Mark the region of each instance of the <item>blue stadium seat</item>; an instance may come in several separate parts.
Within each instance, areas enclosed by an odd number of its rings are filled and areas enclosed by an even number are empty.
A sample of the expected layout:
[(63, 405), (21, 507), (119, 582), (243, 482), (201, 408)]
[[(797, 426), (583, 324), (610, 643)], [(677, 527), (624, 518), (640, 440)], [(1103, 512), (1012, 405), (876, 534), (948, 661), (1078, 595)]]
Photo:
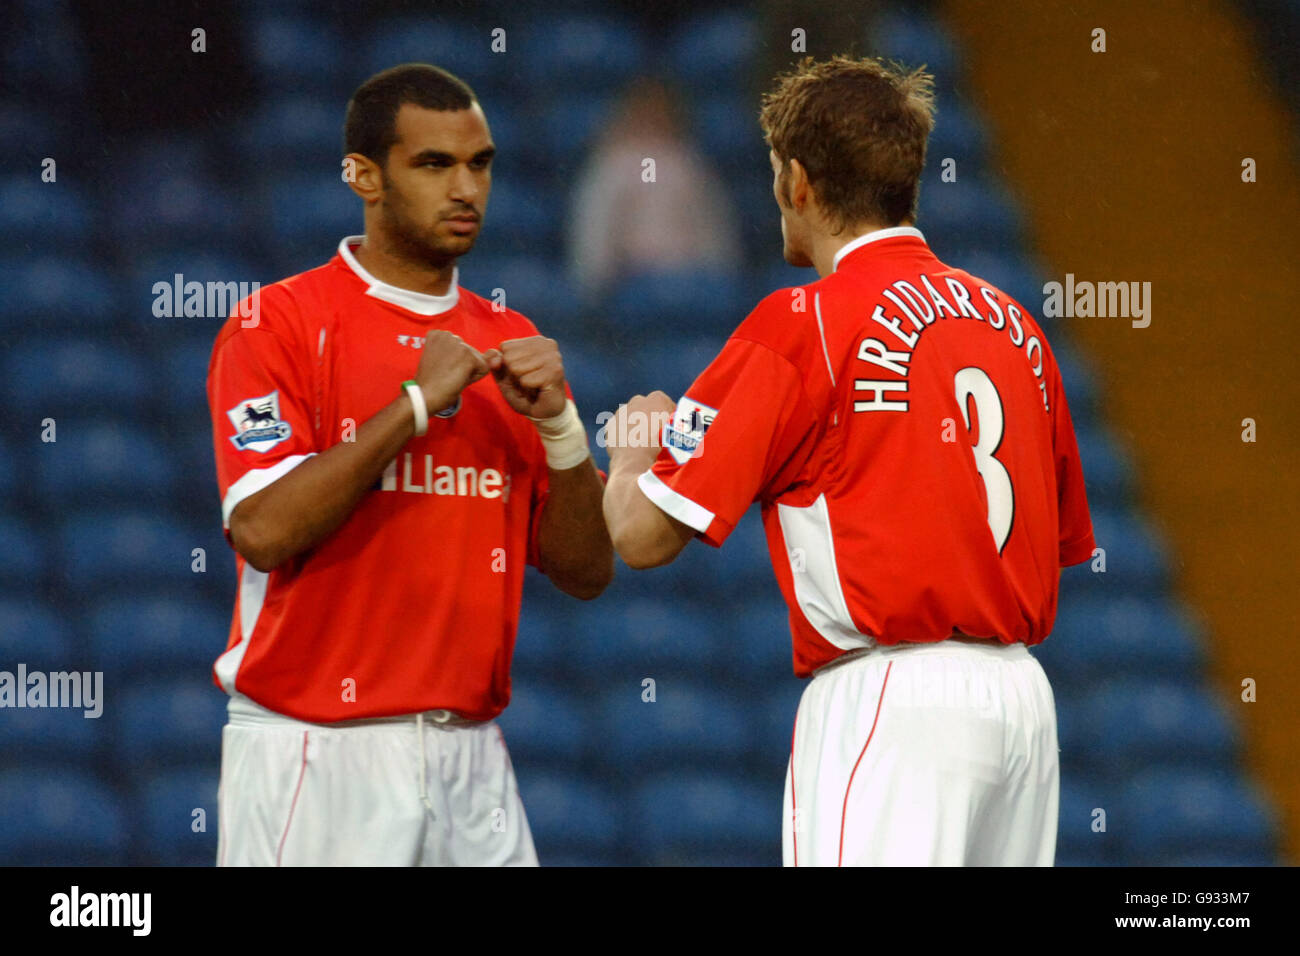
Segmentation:
[[(675, 30), (667, 47), (672, 77), (695, 89), (715, 89), (742, 85), (751, 68), (760, 43), (758, 19), (752, 15), (735, 9), (707, 10), (694, 15)], [(750, 113), (757, 113), (754, 105)]]
[(0, 829), (0, 861), (7, 865), (110, 865), (123, 863), (128, 843), (126, 816), (119, 796), (90, 774), (74, 770), (54, 771), (45, 768), (38, 770), (11, 770), (0, 773), (0, 818), (6, 822)]
[(793, 667), (788, 674), (770, 684), (758, 706), (762, 712), (757, 721), (759, 732), (759, 744), (766, 753), (785, 754), (783, 760), (788, 761), (792, 739), (797, 730), (794, 723), (805, 690), (810, 683), (795, 677)]
[(1106, 573), (1091, 573), (1092, 588), (1106, 588), (1108, 592), (1152, 593), (1168, 583), (1168, 562), (1166, 548), (1154, 529), (1146, 519), (1129, 510), (1114, 510), (1089, 504), (1096, 545), (1106, 552)]
[(46, 250), (53, 245), (77, 248), (91, 241), (94, 233), (95, 221), (93, 211), (76, 185), (61, 178), (52, 183), (43, 182), (34, 174), (12, 176), (0, 182), (0, 227), (11, 244), (26, 244)]
[(267, 100), (248, 121), (243, 130), (243, 141), (260, 167), (268, 167), (281, 171), (289, 171), (309, 161), (322, 168), (330, 162), (341, 175), (343, 151), (343, 111), (340, 103), (299, 94)]
[(154, 434), (134, 423), (63, 419), (59, 421), (58, 441), (47, 445), (37, 457), (36, 474), (42, 496), (54, 506), (75, 502), (83, 495), (134, 500), (149, 499), (163, 500), (170, 497), (177, 475), (171, 447), (157, 436), (166, 430), (159, 428)]
[(1097, 392), (1096, 377), (1088, 361), (1074, 349), (1069, 347), (1068, 340), (1052, 338), (1051, 342), (1060, 372), (1073, 422), (1077, 428), (1084, 426), (1096, 418), (1096, 398)]
[[(185, 417), (197, 422), (207, 419), (207, 373), (215, 342), (217, 331), (215, 320), (209, 329), (190, 335), (174, 344), (164, 356), (166, 383), (171, 407), (185, 412)], [(206, 424), (200, 430), (210, 446), (210, 431)]]
[(645, 58), (645, 40), (632, 25), (617, 19), (579, 13), (561, 14), (534, 17), (526, 26), (514, 29), (513, 34), (524, 76), (534, 89), (581, 91), (584, 96), (594, 89), (607, 89), (633, 78), (641, 71)]
[(747, 595), (737, 584), (734, 568), (739, 565), (739, 546), (734, 555), (729, 547), (730, 539), (719, 550), (699, 539), (691, 540), (671, 565), (647, 572), (636, 572), (637, 590), (650, 596), (666, 593), (688, 596), (702, 606), (712, 609), (737, 601), (751, 600), (778, 594), (775, 582), (756, 583)]
[(1102, 504), (1112, 507), (1124, 507), (1128, 502), (1128, 497), (1136, 479), (1133, 465), (1128, 456), (1106, 430), (1095, 426), (1076, 425), (1075, 431), (1088, 497), (1090, 504)]
[[(22, 416), (55, 417), (57, 439), (61, 437), (60, 418), (63, 414), (83, 413), (89, 408), (135, 409), (143, 416), (149, 415), (161, 398), (153, 392), (147, 366), (137, 353), (92, 337), (73, 337), (68, 342), (28, 339), (9, 347), (0, 363), (0, 384), (6, 405)], [(54, 443), (34, 442), (29, 445), (30, 464), (38, 468), (44, 452)]]
[(908, 67), (926, 66), (928, 71), (935, 75), (937, 82), (946, 87), (953, 85), (962, 68), (962, 63), (956, 46), (942, 25), (935, 19), (915, 9), (891, 11), (877, 16), (871, 24), (867, 38), (868, 49), (873, 54), (896, 60)]
[(93, 606), (88, 615), (87, 630), (96, 667), (115, 678), (144, 675), (161, 676), (169, 673), (201, 679), (207, 676), (215, 659), (224, 651), (231, 623), (229, 609), (209, 602), (165, 595), (104, 599)]
[[(726, 565), (725, 579), (737, 602), (765, 598), (778, 602), (782, 598), (776, 581), (765, 531), (758, 506), (747, 510), (722, 546), (722, 558)], [(783, 628), (787, 616), (784, 611), (778, 616), (770, 620), (769, 627)]]
[[(220, 534), (220, 502), (216, 477), (214, 446), (210, 425), (200, 424), (185, 433), (175, 450), (175, 454), (184, 474), (183, 480), (191, 491), (201, 495), (200, 500), (188, 502), (188, 510), (200, 523), (200, 527)], [(191, 417), (197, 421), (204, 412), (199, 405), (191, 409)]]
[(0, 286), (6, 290), (6, 308), (0, 322), (0, 330), (13, 331), (35, 328), (61, 328), (82, 330), (104, 325), (118, 313), (121, 303), (117, 282), (108, 271), (71, 257), (43, 254), (19, 258), (8, 257), (0, 261)]
[[(1060, 787), (1058, 821), (1057, 852), (1058, 866), (1063, 859), (1074, 865), (1097, 865), (1112, 861), (1123, 839), (1122, 835), (1115, 832), (1111, 816), (1117, 809), (1117, 795), (1111, 787), (1091, 780), (1075, 780), (1063, 774)], [(1104, 817), (1094, 812), (1099, 809), (1104, 811)], [(1105, 824), (1106, 830), (1093, 829)]]
[(25, 468), (26, 456), (19, 451), (19, 445), (0, 438), (0, 497), (8, 499), (19, 486), (19, 476), (25, 474)]
[(1158, 769), (1145, 771), (1128, 783), (1120, 794), (1119, 811), (1111, 818), (1110, 827), (1122, 838), (1125, 851), (1124, 862), (1130, 865), (1163, 865), (1191, 853), (1206, 854), (1210, 852), (1253, 856), (1270, 853), (1279, 834), (1276, 817), (1254, 786), (1235, 776), (1226, 776), (1219, 770), (1184, 769)]
[(50, 567), (50, 554), (46, 538), (27, 520), (14, 513), (0, 513), (0, 575), (12, 588), (31, 587), (40, 584)]
[[(84, 44), (72, 11), (62, 6), (50, 4), (30, 4), (26, 15), (18, 20), (26, 27), (6, 37), (3, 53), (3, 71), (8, 87), (35, 101), (48, 102), (51, 97), (74, 97), (83, 93), (88, 67)], [(14, 15), (7, 10), (7, 18)]]
[[(127, 176), (112, 197), (111, 228), (123, 246), (134, 247), (143, 244), (169, 250), (178, 242), (189, 242), (200, 236), (210, 242), (243, 242), (249, 233), (242, 194), (224, 187), (190, 170), (178, 170), (161, 173), (153, 169), (146, 173), (138, 170)], [(170, 274), (158, 278), (172, 279)]]
[(565, 597), (557, 592), (548, 579), (536, 572), (526, 574), (520, 622), (518, 627), (512, 667), (512, 674), (525, 677), (548, 674), (571, 659), (574, 645)]
[(1188, 867), (1210, 867), (1215, 868), (1256, 866), (1260, 867), (1284, 865), (1272, 847), (1260, 847), (1242, 850), (1229, 847), (1215, 850), (1194, 850), (1163, 855), (1160, 860), (1160, 865), (1179, 868)]
[(166, 771), (149, 775), (139, 781), (135, 812), (138, 841), (135, 846), (145, 858), (137, 862), (147, 865), (213, 866), (217, 858), (218, 828), (218, 795), (219, 773), (215, 766), (203, 769)]
[[(600, 702), (599, 725), (607, 730), (602, 751), (617, 753), (621, 759), (649, 766), (660, 761), (671, 761), (673, 765), (694, 763), (713, 766), (720, 762), (738, 760), (755, 743), (750, 710), (719, 688), (702, 685), (690, 679), (648, 673), (630, 675), (618, 688), (605, 693)], [(644, 701), (641, 679), (655, 679), (655, 701)]]
[(564, 864), (561, 855), (614, 847), (618, 844), (623, 828), (623, 808), (606, 788), (582, 776), (535, 772), (521, 774), (519, 780), (520, 794), (541, 864)]
[(702, 863), (720, 851), (733, 853), (743, 849), (765, 851), (779, 863), (781, 851), (781, 792), (716, 773), (705, 772), (696, 774), (678, 773), (653, 779), (640, 787), (633, 798), (629, 825), (643, 854), (655, 861), (686, 851), (692, 864)]
[(602, 426), (596, 418), (602, 412), (613, 412), (635, 392), (626, 389), (621, 374), (621, 367), (606, 349), (589, 345), (585, 339), (575, 333), (567, 331), (558, 321), (554, 332), (542, 332), (558, 339), (567, 380), (588, 431), (589, 441), (595, 452), (601, 447), (597, 443), (597, 432)]
[(68, 584), (83, 589), (116, 585), (138, 587), (146, 582), (150, 587), (173, 586), (180, 588), (203, 586), (202, 577), (192, 570), (193, 548), (202, 546), (192, 527), (179, 524), (156, 512), (125, 508), (121, 510), (94, 509), (75, 512), (61, 523), (57, 538), (61, 552), (59, 565)]
[(590, 723), (584, 702), (562, 686), (517, 682), (512, 688), (511, 702), (498, 721), (506, 738), (511, 755), (521, 763), (578, 761), (586, 750)]
[[(789, 610), (773, 583), (771, 596), (754, 596), (745, 601), (737, 597), (732, 615), (732, 638), (725, 652), (728, 669), (734, 667), (742, 673), (769, 676), (792, 676), (792, 641), (789, 623)], [(733, 544), (729, 540), (724, 547), (724, 551)]]
[(612, 119), (616, 105), (614, 97), (608, 94), (592, 91), (599, 88), (593, 87), (583, 91), (581, 98), (571, 99), (557, 98), (541, 105), (538, 111), (541, 117), (528, 155), (529, 161), (546, 164), (541, 168), (563, 167), (571, 168), (576, 166), (600, 133)]
[[(678, 336), (669, 341), (664, 341), (651, 334), (649, 340), (626, 355), (620, 356), (622, 368), (618, 375), (629, 397), (635, 393), (647, 394), (654, 390), (662, 390), (675, 400), (684, 395), (690, 386), (722, 350), (730, 329), (711, 333), (707, 329), (690, 337)], [(610, 312), (612, 320), (621, 324), (628, 319), (621, 310)]]
[(1236, 756), (1237, 732), (1219, 701), (1205, 691), (1181, 683), (1123, 676), (1103, 683), (1081, 700), (1079, 710), (1061, 724), (1061, 748), (1066, 760), (1072, 755), (1103, 772), (1119, 775), (1135, 768), (1169, 764), (1227, 768)]
[(730, 623), (709, 612), (713, 609), (684, 599), (676, 592), (666, 591), (649, 598), (632, 595), (615, 600), (593, 602), (576, 609), (572, 619), (575, 625), (574, 639), (580, 649), (575, 652), (584, 663), (598, 673), (622, 674), (635, 679), (667, 673), (697, 673), (718, 662), (716, 654), (726, 643)]
[(1197, 624), (1184, 609), (1168, 599), (1118, 596), (1108, 597), (1089, 596), (1066, 591), (1059, 604), (1056, 626), (1047, 640), (1034, 649), (1050, 677), (1079, 685), (1117, 673), (1191, 680), (1197, 676), (1203, 660), (1202, 641)]
[[(560, 267), (526, 255), (479, 256), (471, 254), (460, 264), (459, 284), (493, 303), (497, 303), (528, 316), (545, 336), (560, 337), (566, 329), (574, 329), (582, 315), (575, 291)], [(512, 228), (513, 221), (504, 217), (496, 225), (504, 231)]]
[(57, 614), (55, 608), (32, 597), (13, 596), (0, 599), (0, 666), (10, 666), (22, 661), (42, 670), (84, 669), (88, 663), (65, 615)]
[[(278, 15), (260, 16), (245, 31), (251, 42), (251, 61), (261, 80), (263, 88), (270, 90), (307, 89), (344, 95), (351, 92), (352, 78), (348, 54), (353, 48), (331, 25), (300, 14), (290, 16)], [(341, 128), (341, 115), (338, 124)]]
[[(698, 144), (711, 161), (726, 166), (745, 164), (753, 161), (759, 156), (762, 145), (761, 133), (757, 120), (757, 107), (751, 94), (739, 93), (716, 93), (703, 97), (693, 102), (692, 119), (692, 131)], [(771, 200), (774, 211), (775, 201)]]
[[(818, 278), (814, 269), (800, 269), (796, 272), (782, 261), (781, 214), (773, 193), (772, 175), (763, 140), (757, 139), (748, 158), (738, 158), (737, 163), (726, 171), (731, 196), (739, 217), (742, 240), (748, 252), (748, 261), (761, 263), (775, 276), (780, 273), (793, 274), (795, 278), (777, 281), (758, 290), (760, 296), (779, 288), (815, 282)], [(756, 296), (730, 325), (733, 329), (758, 300)]]
[(972, 175), (978, 178), (983, 170), (987, 155), (987, 142), (984, 127), (978, 115), (963, 99), (945, 97), (936, 110), (935, 125), (927, 147), (927, 168), (942, 170), (941, 161), (947, 158), (956, 159), (955, 172), (958, 179)]
[(268, 225), (273, 241), (299, 244), (310, 243), (318, 247), (319, 265), (333, 255), (340, 240), (346, 235), (359, 234), (363, 228), (361, 200), (336, 176), (323, 176), (313, 172), (300, 175), (290, 175), (274, 180), (268, 186), (269, 218)]
[[(106, 703), (107, 685), (102, 678), (96, 687), (95, 673), (90, 671), (89, 686), (84, 675), (88, 672), (69, 667), (50, 680), (57, 680), (61, 700), (78, 706), (48, 706), (54, 698), (47, 695), (47, 706), (15, 708), (5, 712), (0, 739), (0, 767), (17, 769), (85, 767), (92, 768), (112, 746), (111, 727), (103, 715), (112, 702)], [(44, 659), (25, 660), (29, 671), (40, 669), (47, 673), (61, 669), (44, 667)], [(16, 664), (9, 660), (4, 666), (12, 673), (16, 673)]]
[(41, 169), (40, 164), (47, 157), (56, 159), (67, 136), (66, 125), (62, 118), (47, 109), (38, 109), (34, 103), (18, 99), (0, 100), (0, 141), (10, 144), (15, 153), (15, 168)]
[(210, 682), (202, 679), (149, 683), (135, 682), (117, 694), (114, 709), (120, 756), (131, 766), (138, 768), (166, 765), (215, 766), (219, 763), (222, 729), (226, 720), (227, 696)]
[(949, 246), (971, 246), (981, 242), (995, 247), (1014, 246), (1019, 243), (1020, 229), (1019, 214), (1010, 196), (998, 185), (993, 182), (959, 174), (955, 182), (943, 182), (937, 177), (937, 165), (934, 170), (928, 170), (921, 187), (918, 226), (929, 240)]
[[(434, 64), (448, 70), (469, 84), (481, 96), (483, 89), (501, 85), (499, 75), (518, 57), (516, 43), (520, 42), (519, 31), (506, 26), (506, 53), (493, 53), (491, 30), (453, 19), (406, 16), (384, 19), (376, 23), (364, 45), (362, 78), (403, 63), (417, 62)], [(493, 113), (488, 113), (489, 122), (493, 121)]]
[[(777, 255), (767, 268), (762, 271), (753, 285), (753, 300), (755, 304), (765, 296), (775, 291), (807, 285), (819, 279), (814, 269), (794, 267), (780, 260), (779, 247), (775, 250)], [(776, 242), (780, 241), (778, 232)], [(775, 216), (775, 204), (772, 210)]]

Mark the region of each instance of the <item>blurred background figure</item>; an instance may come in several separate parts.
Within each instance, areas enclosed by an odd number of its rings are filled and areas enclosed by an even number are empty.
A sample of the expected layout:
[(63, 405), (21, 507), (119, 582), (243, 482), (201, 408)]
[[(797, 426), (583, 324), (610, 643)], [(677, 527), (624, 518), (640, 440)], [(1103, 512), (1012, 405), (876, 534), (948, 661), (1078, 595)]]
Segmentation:
[(598, 301), (619, 277), (684, 267), (733, 267), (742, 257), (737, 221), (725, 184), (691, 141), (666, 83), (654, 77), (635, 80), (585, 162), (572, 196), (567, 221), (569, 268), (580, 293), (586, 302)]

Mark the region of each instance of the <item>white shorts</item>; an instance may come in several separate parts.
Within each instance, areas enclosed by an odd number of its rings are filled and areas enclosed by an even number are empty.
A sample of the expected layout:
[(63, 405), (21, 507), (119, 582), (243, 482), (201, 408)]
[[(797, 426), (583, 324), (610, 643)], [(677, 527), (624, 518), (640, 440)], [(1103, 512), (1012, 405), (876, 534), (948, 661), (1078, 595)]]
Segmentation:
[(1052, 865), (1054, 861), (1059, 797), (1059, 759), (1054, 698), (1045, 673), (1025, 646), (947, 640), (937, 644), (882, 647), (850, 655), (816, 672), (801, 698), (792, 735), (792, 755), (786, 779), (783, 822), (783, 861), (787, 866), (886, 865)]
[(536, 854), (503, 737), (495, 722), (438, 722), (452, 716), (447, 712), (327, 724), (306, 723), (279, 715), (240, 695), (228, 703), (229, 720), (223, 731), (219, 807), (218, 866), (464, 866), (537, 865)]

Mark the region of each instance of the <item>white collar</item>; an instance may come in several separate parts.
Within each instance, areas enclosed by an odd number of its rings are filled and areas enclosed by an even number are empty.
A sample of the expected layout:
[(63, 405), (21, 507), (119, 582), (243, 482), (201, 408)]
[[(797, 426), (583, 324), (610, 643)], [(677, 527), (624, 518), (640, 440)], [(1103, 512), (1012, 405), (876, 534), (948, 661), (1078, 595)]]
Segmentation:
[(445, 295), (433, 295), (400, 288), (377, 279), (361, 266), (348, 246), (363, 241), (365, 237), (361, 235), (343, 237), (338, 250), (345, 264), (368, 285), (367, 295), (396, 305), (418, 314), (431, 316), (443, 313), (455, 307), (459, 300), (458, 267), (454, 267), (449, 290)]
[(832, 271), (836, 270), (840, 261), (847, 255), (866, 244), (885, 239), (906, 236), (920, 238), (924, 242), (924, 237), (920, 230), (910, 226), (897, 226), (877, 230), (861, 235), (851, 240), (840, 248), (834, 256), (832, 264)]

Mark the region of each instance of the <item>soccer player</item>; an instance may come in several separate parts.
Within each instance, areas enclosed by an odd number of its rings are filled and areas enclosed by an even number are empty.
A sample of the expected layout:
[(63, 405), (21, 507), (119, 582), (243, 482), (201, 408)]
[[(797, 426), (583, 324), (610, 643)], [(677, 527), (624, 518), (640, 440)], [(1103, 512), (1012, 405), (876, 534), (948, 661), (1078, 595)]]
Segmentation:
[(612, 447), (604, 510), (616, 550), (632, 568), (669, 563), (694, 536), (720, 547), (752, 502), (760, 502), (775, 574), (789, 608), (795, 673), (810, 678), (795, 717), (785, 795), (783, 861), (788, 865), (1050, 865), (1054, 858), (1058, 803), (1058, 753), (1054, 702), (1047, 678), (1026, 647), (1047, 638), (1056, 615), (1060, 568), (1091, 556), (1093, 538), (1076, 443), (1058, 368), (1041, 328), (1024, 307), (986, 281), (936, 259), (915, 224), (919, 182), (933, 115), (932, 78), (872, 60), (841, 58), (803, 64), (781, 77), (761, 108), (788, 263), (816, 268), (819, 280), (763, 298), (677, 404), (662, 392), (631, 398), (610, 423), (614, 437), (644, 433), (645, 416), (670, 416), (653, 447)]
[(494, 147), (483, 111), (468, 85), (437, 67), (411, 63), (367, 79), (348, 104), (344, 138), (352, 188), (364, 203), (365, 235), (345, 237), (327, 264), (268, 286), (226, 322), (215, 343), (207, 379), (224, 524), (236, 552), (239, 584), (228, 648), (215, 663), (214, 679), (231, 697), (223, 741), (219, 805), (220, 865), (536, 865), (536, 855), (503, 738), (493, 719), (506, 707), (525, 561), (541, 569), (559, 589), (584, 600), (600, 595), (613, 576), (613, 554), (600, 510), (603, 485), (567, 386), (557, 345), (524, 317), (459, 287), (456, 261), (474, 245), (488, 201)]

